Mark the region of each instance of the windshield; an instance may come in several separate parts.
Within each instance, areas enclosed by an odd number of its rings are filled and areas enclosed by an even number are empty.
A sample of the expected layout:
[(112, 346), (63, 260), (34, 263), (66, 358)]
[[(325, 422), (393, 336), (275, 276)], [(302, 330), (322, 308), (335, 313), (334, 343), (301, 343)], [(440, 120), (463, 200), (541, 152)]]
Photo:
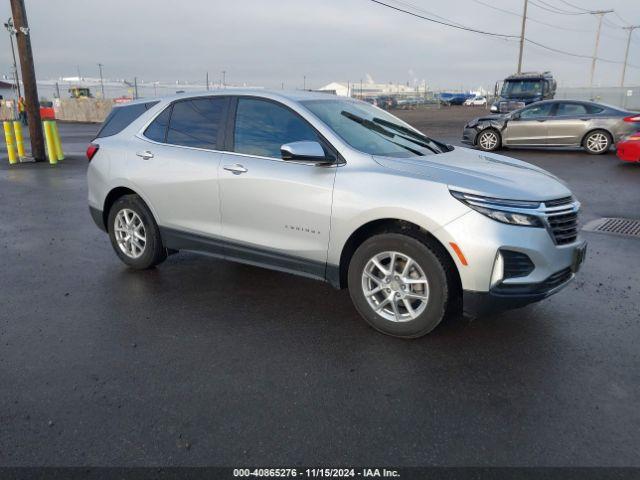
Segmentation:
[(530, 97), (542, 95), (542, 87), (543, 83), (542, 80), (510, 80), (505, 82), (502, 89), (501, 96), (506, 98), (525, 97)]
[(304, 106), (314, 114), (348, 144), (359, 151), (373, 155), (396, 157), (414, 157), (449, 151), (447, 146), (431, 139), (420, 133), (396, 117), (382, 110), (367, 103), (354, 100), (337, 100), (312, 100), (300, 102)]

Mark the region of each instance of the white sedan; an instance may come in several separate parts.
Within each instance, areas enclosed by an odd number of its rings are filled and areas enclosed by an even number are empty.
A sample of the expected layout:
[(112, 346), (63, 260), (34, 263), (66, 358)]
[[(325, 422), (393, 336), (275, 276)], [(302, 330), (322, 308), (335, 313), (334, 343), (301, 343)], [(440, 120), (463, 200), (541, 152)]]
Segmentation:
[(487, 105), (487, 101), (486, 97), (482, 96), (477, 96), (469, 99), (464, 102), (464, 105), (471, 106), (485, 106)]

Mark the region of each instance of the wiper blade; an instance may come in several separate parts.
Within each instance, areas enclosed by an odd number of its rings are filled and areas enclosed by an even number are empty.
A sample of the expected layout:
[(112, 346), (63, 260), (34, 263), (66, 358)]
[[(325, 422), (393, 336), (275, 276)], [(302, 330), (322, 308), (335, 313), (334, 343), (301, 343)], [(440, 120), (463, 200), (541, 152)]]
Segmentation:
[(378, 125), (370, 120), (363, 118), (351, 113), (346, 111), (342, 111), (341, 114), (347, 118), (371, 130), (375, 131), (384, 135), (391, 138), (395, 137), (395, 134), (391, 132)]
[[(383, 125), (387, 127), (406, 134), (418, 139), (422, 140), (421, 145), (431, 150), (435, 153), (440, 153), (451, 150), (446, 145), (431, 138), (423, 134), (414, 131), (408, 128), (377, 117), (372, 120), (377, 124)], [(424, 143), (425, 141), (437, 146), (440, 152), (436, 151), (432, 146)]]
[[(342, 111), (341, 114), (347, 118), (361, 125), (366, 128), (386, 137), (387, 141), (407, 150), (419, 156), (424, 156), (424, 153), (410, 147), (394, 141), (390, 139), (397, 137), (397, 135), (387, 130), (386, 129), (370, 120), (358, 116), (346, 111)], [(399, 137), (415, 143), (419, 143), (415, 141), (402, 136)]]

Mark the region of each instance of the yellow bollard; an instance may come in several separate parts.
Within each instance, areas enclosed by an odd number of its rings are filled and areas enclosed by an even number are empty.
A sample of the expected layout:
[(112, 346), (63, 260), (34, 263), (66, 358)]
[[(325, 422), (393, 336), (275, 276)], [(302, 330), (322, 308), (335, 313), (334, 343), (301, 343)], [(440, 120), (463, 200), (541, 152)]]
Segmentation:
[(22, 125), (20, 121), (13, 121), (13, 125), (15, 136), (15, 141), (17, 149), (18, 157), (23, 158), (25, 157), (24, 140), (23, 141)]
[(57, 164), (57, 159), (55, 147), (53, 139), (53, 131), (52, 126), (50, 121), (44, 121), (43, 124), (45, 136), (45, 140), (47, 153), (49, 159), (49, 163), (53, 165)]
[(51, 121), (53, 130), (54, 145), (56, 153), (57, 160), (64, 160), (64, 154), (59, 134), (58, 126), (56, 121)]
[(4, 121), (3, 124), (6, 143), (9, 160), (9, 163), (12, 165), (18, 163), (18, 161), (14, 142), (11, 122), (7, 121)]

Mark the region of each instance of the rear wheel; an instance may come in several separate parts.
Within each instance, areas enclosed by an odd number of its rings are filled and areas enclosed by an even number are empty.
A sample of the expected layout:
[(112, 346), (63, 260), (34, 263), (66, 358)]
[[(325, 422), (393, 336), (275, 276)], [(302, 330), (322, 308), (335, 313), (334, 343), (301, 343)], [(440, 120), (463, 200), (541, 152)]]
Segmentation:
[(163, 245), (158, 227), (149, 209), (141, 198), (136, 195), (125, 195), (117, 200), (110, 209), (108, 221), (109, 236), (114, 250), (120, 259), (129, 266), (135, 269), (145, 269), (153, 267), (166, 259), (167, 252)]
[(588, 153), (597, 155), (606, 153), (610, 149), (612, 142), (611, 137), (609, 133), (603, 130), (597, 130), (592, 132), (591, 132), (584, 138), (583, 142), (583, 146)]
[(501, 144), (501, 137), (500, 133), (496, 130), (492, 128), (489, 128), (482, 131), (478, 136), (476, 143), (479, 148), (484, 151), (494, 151), (500, 148)]
[(420, 337), (431, 331), (443, 320), (451, 291), (444, 263), (433, 249), (415, 238), (395, 233), (385, 233), (369, 238), (356, 250), (349, 265), (348, 282), (351, 298), (357, 310), (372, 327), (385, 334), (406, 338)]

